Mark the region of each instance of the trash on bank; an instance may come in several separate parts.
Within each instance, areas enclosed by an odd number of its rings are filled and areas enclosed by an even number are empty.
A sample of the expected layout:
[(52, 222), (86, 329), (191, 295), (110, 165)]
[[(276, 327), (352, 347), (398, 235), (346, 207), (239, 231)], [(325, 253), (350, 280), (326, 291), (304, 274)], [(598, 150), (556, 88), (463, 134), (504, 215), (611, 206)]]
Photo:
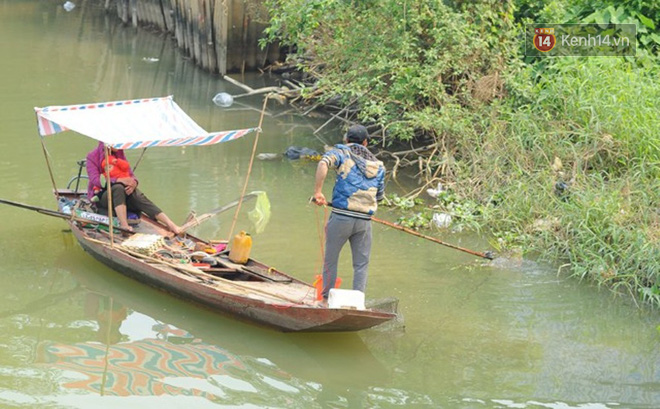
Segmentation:
[(450, 215), (446, 213), (434, 213), (432, 217), (431, 222), (435, 227), (440, 228), (447, 228), (451, 225), (452, 219), (451, 215)]
[(438, 198), (438, 197), (444, 190), (442, 183), (439, 182), (436, 189), (430, 188), (426, 190), (427, 194), (433, 198)]

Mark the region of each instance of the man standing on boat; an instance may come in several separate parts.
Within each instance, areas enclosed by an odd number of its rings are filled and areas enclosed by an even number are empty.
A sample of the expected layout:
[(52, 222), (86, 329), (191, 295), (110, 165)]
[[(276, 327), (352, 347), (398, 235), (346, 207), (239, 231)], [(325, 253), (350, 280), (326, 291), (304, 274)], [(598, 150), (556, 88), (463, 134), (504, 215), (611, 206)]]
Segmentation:
[(367, 129), (361, 125), (352, 125), (344, 137), (344, 144), (335, 145), (332, 149), (324, 154), (318, 165), (315, 178), (314, 201), (317, 205), (329, 204), (321, 191), (329, 168), (335, 169), (337, 174), (332, 197), (332, 211), (326, 226), (326, 243), (323, 273), (323, 299), (327, 300), (330, 289), (334, 287), (337, 277), (337, 270), (339, 255), (346, 241), (350, 242), (354, 272), (353, 281), (353, 289), (365, 292), (367, 280), (372, 238), (371, 217), (377, 209), (377, 203), (384, 197), (384, 182), (385, 170), (383, 164), (367, 148), (369, 135)]

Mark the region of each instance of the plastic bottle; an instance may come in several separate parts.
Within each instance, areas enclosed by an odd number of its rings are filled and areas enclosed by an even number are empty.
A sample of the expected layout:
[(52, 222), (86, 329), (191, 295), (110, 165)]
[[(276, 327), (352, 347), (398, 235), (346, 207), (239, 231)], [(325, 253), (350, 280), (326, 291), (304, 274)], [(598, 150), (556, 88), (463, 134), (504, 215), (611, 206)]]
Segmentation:
[(59, 207), (61, 212), (67, 214), (71, 214), (71, 207), (70, 203), (66, 198), (62, 197), (60, 197), (59, 202)]
[(222, 107), (230, 107), (233, 103), (234, 100), (232, 95), (222, 92), (217, 94), (216, 94), (212, 100), (213, 101), (215, 105)]
[(240, 233), (233, 238), (231, 249), (229, 255), (229, 260), (235, 263), (240, 264), (244, 264), (248, 261), (251, 249), (252, 243), (252, 238), (245, 231), (241, 231)]

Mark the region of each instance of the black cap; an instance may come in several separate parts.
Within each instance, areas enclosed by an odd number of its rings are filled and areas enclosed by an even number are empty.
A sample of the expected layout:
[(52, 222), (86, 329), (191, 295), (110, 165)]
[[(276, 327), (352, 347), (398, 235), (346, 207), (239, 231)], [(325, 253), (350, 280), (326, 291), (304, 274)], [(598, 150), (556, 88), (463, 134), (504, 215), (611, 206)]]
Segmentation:
[(352, 125), (346, 133), (346, 138), (349, 143), (361, 143), (365, 140), (368, 140), (369, 136), (367, 129), (361, 125)]

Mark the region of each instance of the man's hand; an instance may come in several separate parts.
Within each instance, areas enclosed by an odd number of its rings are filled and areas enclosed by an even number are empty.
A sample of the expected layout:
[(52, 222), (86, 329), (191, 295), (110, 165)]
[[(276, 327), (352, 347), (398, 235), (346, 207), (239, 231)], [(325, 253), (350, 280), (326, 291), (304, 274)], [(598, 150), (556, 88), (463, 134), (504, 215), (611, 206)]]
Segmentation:
[(328, 167), (326, 162), (322, 160), (318, 163), (315, 179), (314, 195), (313, 196), (314, 201), (317, 205), (322, 206), (327, 205), (327, 202), (322, 192), (323, 183), (328, 171)]
[(314, 196), (313, 197), (313, 202), (319, 206), (322, 206), (327, 205), (327, 202), (325, 197), (322, 192), (315, 192)]
[(127, 195), (131, 195), (135, 190), (137, 186), (137, 182), (134, 178), (128, 177), (126, 178), (121, 178), (117, 179), (117, 183), (122, 183), (125, 187), (125, 191)]

